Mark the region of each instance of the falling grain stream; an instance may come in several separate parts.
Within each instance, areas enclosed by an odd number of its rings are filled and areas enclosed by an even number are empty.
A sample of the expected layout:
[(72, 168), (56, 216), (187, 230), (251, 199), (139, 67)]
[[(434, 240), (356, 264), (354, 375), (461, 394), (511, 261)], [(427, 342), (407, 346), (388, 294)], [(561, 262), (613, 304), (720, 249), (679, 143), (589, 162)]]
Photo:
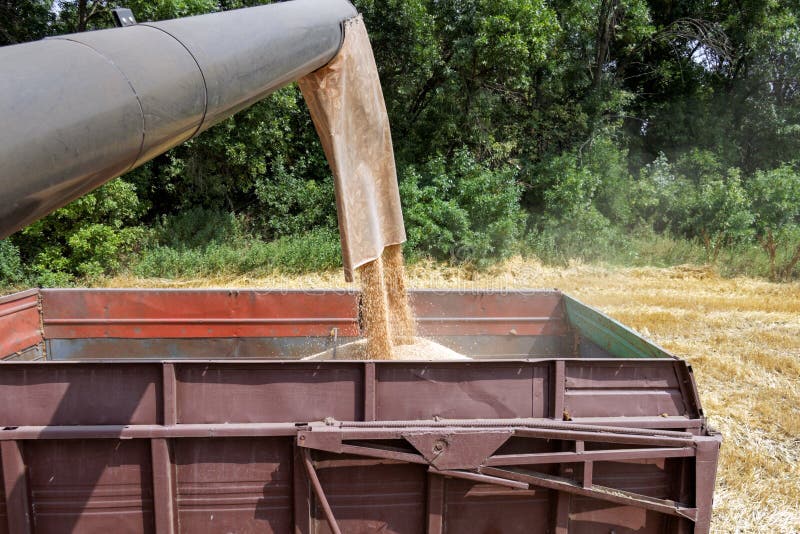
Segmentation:
[(406, 357), (417, 356), (421, 358), (450, 358), (459, 356), (448, 349), (415, 337), (415, 323), (408, 300), (402, 244), (406, 240), (388, 117), (372, 50), (363, 21), (360, 16), (346, 22), (344, 42), (336, 58), (324, 67), (298, 81), (333, 173), (345, 276), (349, 282), (357, 270), (362, 292), (361, 309), (367, 343), (355, 344), (346, 354), (354, 358), (389, 359), (399, 356), (400, 347)]

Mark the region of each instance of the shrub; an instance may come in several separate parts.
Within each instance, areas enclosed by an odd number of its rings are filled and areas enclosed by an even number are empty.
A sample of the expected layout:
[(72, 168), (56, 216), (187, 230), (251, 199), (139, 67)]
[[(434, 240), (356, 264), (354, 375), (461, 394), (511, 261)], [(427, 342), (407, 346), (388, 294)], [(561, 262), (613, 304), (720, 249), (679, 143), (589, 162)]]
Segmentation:
[(25, 228), (15, 237), (24, 260), (29, 263), (35, 282), (40, 285), (58, 285), (70, 282), (74, 276), (95, 276), (113, 271), (120, 266), (123, 257), (133, 251), (145, 234), (144, 228), (136, 226), (146, 207), (139, 200), (134, 186), (120, 179), (116, 179)]
[(0, 240), (0, 287), (14, 286), (25, 281), (25, 274), (18, 249), (9, 239), (4, 240)]
[[(770, 171), (757, 171), (749, 184), (748, 190), (752, 201), (752, 210), (755, 215), (754, 224), (757, 239), (769, 258), (770, 276), (774, 279), (780, 277), (789, 278), (800, 260), (800, 245), (797, 238), (800, 233), (800, 174), (790, 167), (785, 165)], [(788, 257), (780, 265), (777, 260), (781, 248), (789, 248)]]
[(679, 159), (675, 165), (669, 163), (663, 154), (644, 168), (636, 185), (633, 189), (632, 201), (637, 217), (658, 232), (670, 231), (673, 235), (700, 241), (705, 249), (706, 257), (715, 262), (724, 247), (748, 241), (752, 234), (753, 215), (750, 210), (748, 194), (743, 185), (740, 170), (733, 168), (724, 171), (714, 156), (704, 151), (694, 151)]
[(310, 230), (321, 227), (333, 229), (337, 227), (333, 181), (330, 177), (322, 182), (303, 178), (292, 173), (279, 161), (273, 164), (271, 177), (257, 179), (255, 183), (255, 194), (259, 203), (257, 218), (259, 227), (266, 238), (300, 235)]
[(298, 236), (286, 237), (268, 243), (260, 242), (249, 254), (245, 254), (244, 259), (240, 264), (240, 272), (247, 272), (252, 269), (264, 271), (274, 271), (297, 274), (301, 273), (336, 269), (342, 267), (341, 249), (338, 232), (323, 227)]
[(509, 167), (494, 169), (478, 162), (465, 150), (458, 150), (452, 158), (436, 157), (421, 167), (408, 166), (401, 173), (400, 189), (408, 237), (408, 248), (414, 253), (438, 259), (483, 266), (491, 262), (507, 257), (515, 251), (524, 228), (526, 217), (520, 206), (521, 187), (515, 179), (515, 171)]
[(571, 259), (577, 258), (587, 261), (604, 261), (616, 263), (625, 263), (627, 258), (631, 253), (627, 241), (620, 228), (613, 225), (594, 206), (589, 206), (586, 210), (574, 212), (571, 217), (555, 218), (544, 218), (528, 236), (527, 245), (538, 258), (548, 263), (565, 264)]
[(629, 244), (631, 252), (628, 264), (639, 266), (646, 266), (667, 267), (684, 264), (696, 264), (705, 262), (705, 252), (703, 247), (696, 242), (682, 238), (677, 238), (665, 233), (657, 233), (648, 227), (635, 232), (631, 237)]
[(340, 268), (342, 264), (338, 234), (326, 229), (318, 229), (299, 236), (286, 237), (270, 242), (265, 242), (255, 238), (241, 236), (228, 241), (213, 241), (201, 246), (177, 248), (165, 245), (156, 245), (144, 250), (136, 262), (132, 265), (131, 270), (136, 276), (172, 278), (219, 275), (252, 274), (268, 274), (272, 272), (299, 273)]
[(218, 243), (227, 242), (243, 236), (243, 221), (234, 214), (226, 212), (199, 207), (195, 207), (175, 214), (161, 217), (154, 226), (154, 231), (151, 237), (155, 244), (176, 249), (191, 249), (205, 246), (211, 243)]
[(704, 177), (694, 189), (687, 187), (686, 202), (686, 218), (680, 224), (685, 234), (689, 237), (695, 235), (700, 238), (709, 257), (715, 261), (724, 246), (745, 241), (752, 234), (751, 229), (753, 218), (749, 208), (749, 200), (742, 184), (738, 169), (730, 169), (726, 177)]

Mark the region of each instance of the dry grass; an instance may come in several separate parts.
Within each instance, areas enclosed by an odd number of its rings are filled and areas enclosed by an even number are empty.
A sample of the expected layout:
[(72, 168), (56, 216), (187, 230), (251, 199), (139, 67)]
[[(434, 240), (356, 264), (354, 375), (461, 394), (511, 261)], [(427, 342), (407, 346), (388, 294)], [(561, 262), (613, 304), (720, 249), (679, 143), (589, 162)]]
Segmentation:
[[(565, 268), (548, 268), (530, 260), (514, 259), (485, 273), (419, 263), (408, 269), (411, 287), (479, 289), (484, 288), (500, 289), (556, 287), (594, 305), (693, 364), (704, 407), (713, 425), (722, 430), (724, 437), (713, 524), (713, 532), (756, 532), (785, 533), (800, 532), (800, 284), (776, 284), (746, 278), (722, 279), (709, 269), (696, 267), (613, 269), (575, 264)], [(262, 278), (216, 278), (184, 281), (125, 278), (107, 279), (102, 285), (150, 287), (343, 287), (345, 283), (339, 271), (295, 277), (273, 276)]]

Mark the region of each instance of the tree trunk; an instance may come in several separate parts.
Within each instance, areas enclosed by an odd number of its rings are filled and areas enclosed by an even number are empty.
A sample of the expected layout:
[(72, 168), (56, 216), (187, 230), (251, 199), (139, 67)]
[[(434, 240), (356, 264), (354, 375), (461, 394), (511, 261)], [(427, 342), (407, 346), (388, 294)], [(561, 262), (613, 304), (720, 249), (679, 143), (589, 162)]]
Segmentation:
[(791, 259), (787, 264), (782, 271), (782, 277), (785, 279), (789, 279), (793, 270), (800, 260), (800, 246), (799, 244), (793, 255)]
[(771, 230), (768, 230), (766, 237), (760, 239), (761, 244), (762, 248), (766, 251), (769, 257), (770, 265), (770, 279), (775, 281), (776, 277), (776, 247), (773, 234)]
[(82, 32), (86, 31), (88, 19), (87, 14), (87, 4), (88, 0), (78, 0), (77, 7), (77, 14), (78, 18), (77, 25), (77, 32)]
[(705, 251), (706, 253), (706, 257), (710, 259), (712, 256), (712, 248), (711, 239), (709, 235), (704, 228), (701, 232), (701, 238), (703, 242)]
[(592, 86), (595, 90), (599, 87), (602, 77), (603, 68), (608, 58), (610, 46), (617, 20), (617, 12), (619, 5), (619, 0), (603, 0), (600, 6), (598, 16), (598, 23), (596, 39), (596, 54), (593, 72)]
[(104, 11), (103, 9), (105, 6), (102, 0), (95, 0), (89, 6), (89, 0), (78, 0), (77, 9), (78, 20), (77, 23), (77, 32), (83, 32), (87, 30), (89, 21), (96, 16)]
[(717, 259), (725, 241), (725, 237), (722, 233), (718, 238), (716, 242), (713, 247), (713, 256), (712, 263), (716, 263)]

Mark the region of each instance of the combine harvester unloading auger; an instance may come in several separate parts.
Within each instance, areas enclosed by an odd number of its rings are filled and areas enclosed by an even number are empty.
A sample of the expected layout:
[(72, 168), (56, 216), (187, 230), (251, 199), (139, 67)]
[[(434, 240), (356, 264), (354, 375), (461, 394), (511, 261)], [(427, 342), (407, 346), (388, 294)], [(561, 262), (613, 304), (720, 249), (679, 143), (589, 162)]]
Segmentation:
[[(345, 0), (297, 0), (260, 7), (60, 37), (0, 49), (0, 239), (190, 138), (293, 81), (299, 80), (334, 173), (346, 274), (359, 268), (383, 302), (384, 346), (373, 343), (365, 361), (342, 361), (336, 351), (362, 337), (375, 319), (354, 291), (34, 289), (0, 298), (0, 503), (0, 533), (110, 532), (336, 532), (457, 533), (708, 532), (720, 437), (707, 428), (690, 367), (614, 321), (558, 291), (486, 292), (410, 291), (415, 321), (407, 310), (400, 244), (405, 239), (388, 127), (377, 77), (346, 63), (373, 58), (349, 39), (365, 30), (355, 9)], [(422, 348), (417, 361), (388, 361), (392, 344), (407, 344), (417, 333), (473, 360), (437, 361)], [(352, 189), (378, 200), (365, 220), (349, 205)], [(354, 131), (365, 139), (354, 160), (348, 151)], [(302, 361), (318, 352), (336, 359)], [(359, 103), (348, 98), (348, 88), (363, 97)]]

